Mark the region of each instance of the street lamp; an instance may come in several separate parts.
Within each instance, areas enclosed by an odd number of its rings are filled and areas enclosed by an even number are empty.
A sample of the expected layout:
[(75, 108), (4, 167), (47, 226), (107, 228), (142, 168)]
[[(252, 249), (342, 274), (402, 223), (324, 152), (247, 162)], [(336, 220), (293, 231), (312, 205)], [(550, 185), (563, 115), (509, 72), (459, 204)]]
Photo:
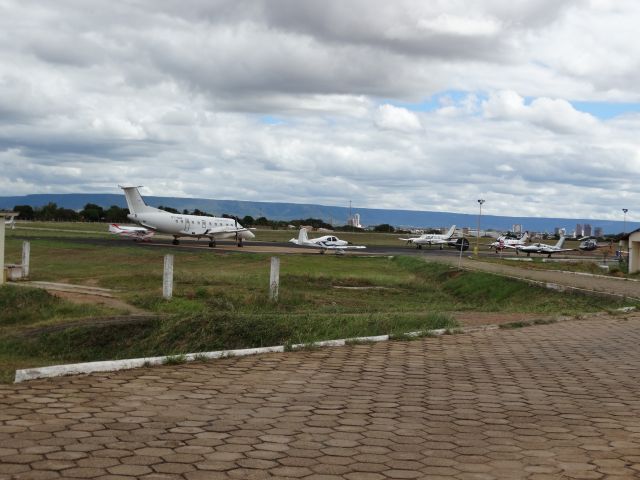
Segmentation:
[(624, 226), (623, 235), (626, 234), (626, 215), (628, 211), (627, 207), (622, 209), (624, 216)]
[(479, 207), (479, 212), (477, 230), (476, 245), (474, 254), (477, 256), (478, 254), (479, 243), (480, 233), (480, 226), (482, 211), (482, 206), (485, 201), (484, 199), (478, 199)]

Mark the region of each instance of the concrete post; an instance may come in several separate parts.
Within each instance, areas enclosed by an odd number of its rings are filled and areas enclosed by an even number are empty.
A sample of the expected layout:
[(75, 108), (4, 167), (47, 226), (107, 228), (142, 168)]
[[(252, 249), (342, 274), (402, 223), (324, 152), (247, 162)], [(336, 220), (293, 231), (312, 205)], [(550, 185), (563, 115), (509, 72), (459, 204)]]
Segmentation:
[(280, 261), (279, 257), (271, 257), (270, 282), (269, 299), (273, 301), (277, 301), (279, 292), (279, 279)]
[(5, 241), (5, 215), (0, 213), (0, 284), (1, 286), (4, 282), (5, 275), (4, 268)]
[(29, 274), (30, 252), (30, 241), (23, 241), (22, 256), (22, 278), (28, 278)]
[(164, 258), (163, 286), (163, 298), (168, 300), (172, 298), (173, 282), (173, 262), (174, 256), (171, 254), (166, 254)]

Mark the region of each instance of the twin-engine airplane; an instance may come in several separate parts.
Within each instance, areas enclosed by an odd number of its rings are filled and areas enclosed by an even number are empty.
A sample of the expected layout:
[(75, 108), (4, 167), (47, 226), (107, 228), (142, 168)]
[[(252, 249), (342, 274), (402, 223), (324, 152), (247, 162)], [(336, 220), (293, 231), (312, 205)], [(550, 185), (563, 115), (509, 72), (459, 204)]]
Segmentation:
[(315, 248), (320, 250), (319, 254), (323, 254), (328, 250), (334, 250), (338, 254), (343, 254), (345, 250), (358, 249), (365, 249), (365, 246), (358, 246), (352, 245), (348, 242), (331, 235), (328, 235), (312, 239), (308, 238), (307, 230), (301, 227), (298, 238), (293, 238), (288, 242), (301, 246)]
[(518, 238), (511, 237), (507, 234), (499, 236), (494, 243), (489, 244), (490, 249), (495, 249), (496, 253), (507, 248), (515, 249), (519, 246), (525, 246), (530, 234), (526, 232)]
[[(238, 223), (236, 219), (193, 215), (175, 214), (146, 205), (139, 192), (137, 187), (126, 187), (120, 186), (124, 191), (129, 211), (128, 218), (151, 232), (158, 232), (172, 235), (174, 239), (172, 243), (178, 246), (180, 237), (195, 237), (199, 239), (204, 237), (209, 239), (209, 247), (215, 247), (217, 239), (227, 239), (234, 238), (240, 248), (244, 241), (255, 237), (253, 233)], [(144, 236), (146, 234), (141, 231), (129, 230), (130, 236), (138, 233)], [(130, 230), (138, 227), (129, 227)]]
[(566, 239), (563, 235), (557, 243), (553, 246), (540, 243), (533, 244), (526, 246), (516, 246), (516, 253), (523, 252), (527, 253), (529, 257), (531, 253), (546, 254), (550, 258), (552, 254), (556, 253), (569, 251), (573, 251), (575, 249), (566, 249), (562, 248)]
[(109, 232), (123, 237), (127, 237), (132, 238), (137, 241), (147, 241), (153, 236), (155, 232), (149, 229), (142, 227), (127, 226), (115, 224), (111, 224), (109, 227)]
[(424, 234), (418, 237), (404, 238), (399, 238), (399, 240), (407, 241), (407, 244), (414, 244), (418, 249), (422, 249), (422, 245), (439, 245), (440, 250), (445, 246), (453, 247), (459, 250), (466, 251), (469, 247), (469, 241), (464, 238), (453, 238), (454, 232), (455, 234), (456, 225), (452, 225), (446, 234)]

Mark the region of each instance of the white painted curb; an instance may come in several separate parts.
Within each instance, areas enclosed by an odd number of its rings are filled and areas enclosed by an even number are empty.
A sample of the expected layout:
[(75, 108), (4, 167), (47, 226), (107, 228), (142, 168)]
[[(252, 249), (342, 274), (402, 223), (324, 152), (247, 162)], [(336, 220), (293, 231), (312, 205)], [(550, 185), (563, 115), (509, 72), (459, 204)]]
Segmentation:
[[(14, 383), (43, 378), (51, 378), (60, 376), (124, 370), (164, 364), (174, 356), (161, 356), (130, 359), (49, 366), (45, 367), (16, 370)], [(268, 347), (193, 353), (181, 355), (174, 355), (188, 362), (203, 359), (214, 359), (271, 353), (284, 352), (285, 346)], [(315, 342), (304, 344), (295, 344), (291, 346), (291, 350), (298, 350), (310, 347), (333, 347), (347, 345), (353, 343), (378, 342), (387, 341), (392, 337), (389, 335), (382, 335), (378, 336), (360, 337)], [(410, 332), (406, 336), (416, 337), (427, 334), (439, 336), (446, 333), (448, 329), (433, 330)]]

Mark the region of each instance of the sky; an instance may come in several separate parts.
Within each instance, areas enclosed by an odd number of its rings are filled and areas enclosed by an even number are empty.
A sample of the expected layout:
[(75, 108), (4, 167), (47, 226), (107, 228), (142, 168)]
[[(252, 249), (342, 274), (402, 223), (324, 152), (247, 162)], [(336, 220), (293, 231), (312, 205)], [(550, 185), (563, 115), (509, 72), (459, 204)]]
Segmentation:
[(640, 44), (637, 40), (640, 4), (632, 0), (393, 0), (195, 0), (57, 1), (0, 0), (0, 195), (86, 192), (119, 193), (118, 184), (143, 185), (147, 195), (306, 203), (361, 207), (477, 213), (479, 199), (484, 198), (483, 215), (574, 217), (622, 220), (622, 208), (629, 208), (627, 220), (638, 220), (640, 197)]

